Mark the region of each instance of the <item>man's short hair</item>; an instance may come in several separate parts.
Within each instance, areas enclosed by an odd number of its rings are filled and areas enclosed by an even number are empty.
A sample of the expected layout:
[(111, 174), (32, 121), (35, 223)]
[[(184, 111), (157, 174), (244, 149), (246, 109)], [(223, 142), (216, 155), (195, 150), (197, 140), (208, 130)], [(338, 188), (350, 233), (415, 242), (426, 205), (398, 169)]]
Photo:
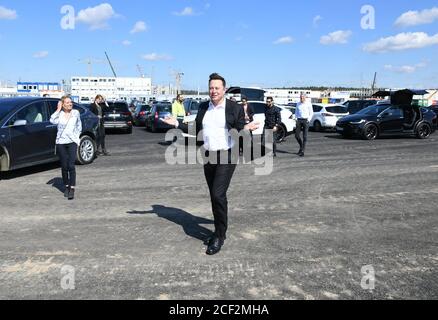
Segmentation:
[(221, 76), (217, 73), (214, 73), (210, 75), (209, 79), (209, 83), (214, 80), (221, 80), (225, 89), (226, 85), (226, 80)]
[(273, 102), (274, 101), (273, 97), (267, 97), (266, 101), (267, 99), (267, 101), (270, 100)]

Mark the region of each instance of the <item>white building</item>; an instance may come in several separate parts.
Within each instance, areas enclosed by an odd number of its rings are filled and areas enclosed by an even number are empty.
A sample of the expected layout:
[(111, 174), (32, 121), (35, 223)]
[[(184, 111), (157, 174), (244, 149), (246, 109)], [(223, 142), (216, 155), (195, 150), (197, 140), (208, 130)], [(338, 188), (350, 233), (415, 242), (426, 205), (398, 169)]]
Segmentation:
[(71, 78), (71, 94), (74, 99), (82, 103), (88, 103), (94, 100), (95, 97), (99, 94), (103, 95), (108, 100), (125, 100), (129, 101), (133, 99), (145, 100), (152, 95), (152, 80), (149, 78), (126, 78), (104, 77), (81, 77), (77, 76)]
[(304, 90), (294, 89), (265, 89), (265, 97), (272, 97), (277, 104), (283, 104), (285, 105), (291, 103), (296, 103), (300, 102), (300, 96), (302, 92), (307, 95), (308, 99), (321, 99), (321, 92), (319, 91)]

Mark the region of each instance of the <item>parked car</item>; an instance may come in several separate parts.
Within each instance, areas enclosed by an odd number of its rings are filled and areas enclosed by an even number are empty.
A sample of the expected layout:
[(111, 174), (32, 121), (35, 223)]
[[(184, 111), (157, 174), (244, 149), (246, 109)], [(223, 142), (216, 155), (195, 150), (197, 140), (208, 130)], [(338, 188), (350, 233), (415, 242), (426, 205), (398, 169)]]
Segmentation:
[(190, 98), (186, 99), (185, 99), (183, 103), (185, 110), (187, 116), (194, 115), (196, 115), (198, 112), (200, 103), (198, 100)]
[(427, 108), (432, 111), (436, 114), (438, 115), (438, 105), (432, 105)]
[(230, 87), (226, 92), (226, 97), (230, 99), (234, 99), (239, 102), (241, 101), (242, 97), (244, 97), (249, 101), (255, 101), (264, 102), (265, 100), (265, 90), (264, 90), (260, 88), (238, 87)]
[(149, 113), (150, 113), (152, 107), (150, 105), (144, 104), (138, 104), (134, 113), (133, 120), (133, 124), (136, 126), (143, 126), (145, 125), (145, 121), (148, 114)]
[(437, 122), (437, 115), (431, 110), (417, 106), (413, 106), (409, 104), (397, 105), (385, 104), (382, 104), (369, 107), (353, 115), (348, 116), (338, 121), (336, 129), (343, 137), (347, 138), (357, 134), (367, 140), (372, 140), (376, 139), (380, 136), (387, 134), (402, 134), (415, 135), (420, 139), (427, 139), (436, 130)]
[(146, 116), (145, 124), (146, 130), (151, 131), (155, 133), (159, 130), (165, 130), (175, 128), (163, 122), (162, 119), (172, 116), (172, 104), (169, 102), (158, 102), (152, 106), (151, 112)]
[(349, 115), (347, 108), (341, 105), (333, 105), (313, 104), (313, 108), (314, 114), (310, 122), (310, 126), (314, 131), (319, 132), (325, 129), (335, 129), (337, 121), (345, 116)]
[(105, 129), (120, 129), (125, 130), (129, 134), (131, 134), (133, 125), (132, 122), (132, 116), (130, 111), (126, 102), (108, 102), (108, 108), (103, 103), (102, 106), (104, 113)]
[[(293, 113), (289, 110), (282, 106), (278, 106), (281, 110), (282, 123), (277, 133), (277, 142), (281, 143), (285, 138), (293, 133), (296, 127), (296, 122)], [(253, 131), (253, 135), (262, 135), (264, 127), (265, 121), (265, 111), (267, 107), (266, 103), (258, 101), (249, 101), (248, 104), (253, 108), (254, 112), (254, 121), (260, 123), (260, 127), (255, 131)], [(192, 115), (185, 118), (184, 122), (189, 124), (189, 127), (195, 123), (196, 115)], [(189, 135), (184, 135), (187, 137)]]
[(377, 104), (378, 101), (376, 100), (351, 100), (344, 102), (342, 105), (346, 107), (349, 114), (354, 114), (364, 109), (369, 106)]
[[(57, 126), (50, 123), (50, 117), (56, 110), (59, 99), (49, 98), (19, 97), (17, 98), (10, 98), (0, 99), (0, 171), (9, 171), (31, 166), (58, 161), (59, 159), (55, 152), (55, 144), (57, 133)], [(80, 144), (78, 149), (77, 158), (78, 163), (84, 165), (92, 163), (96, 156), (96, 144), (98, 123), (99, 121), (97, 117), (87, 109), (74, 102), (74, 109), (79, 110), (82, 123), (83, 131), (80, 138)]]

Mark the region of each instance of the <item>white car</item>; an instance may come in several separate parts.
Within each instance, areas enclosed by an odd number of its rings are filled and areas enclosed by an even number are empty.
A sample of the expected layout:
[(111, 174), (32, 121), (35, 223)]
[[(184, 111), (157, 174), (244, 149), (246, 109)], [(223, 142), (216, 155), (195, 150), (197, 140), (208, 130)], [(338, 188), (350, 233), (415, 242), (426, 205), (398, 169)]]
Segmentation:
[[(296, 127), (296, 121), (292, 112), (281, 106), (277, 106), (281, 109), (281, 114), (282, 122), (280, 127), (277, 133), (277, 142), (281, 142), (289, 135), (293, 133)], [(266, 103), (258, 101), (250, 101), (249, 104), (254, 110), (254, 121), (260, 124), (259, 128), (255, 131), (253, 131), (253, 135), (262, 135), (264, 127), (265, 121), (265, 111), (267, 107)], [(197, 115), (192, 115), (185, 117), (184, 122), (190, 124), (194, 123)], [(189, 135), (185, 134), (184, 137), (189, 137)]]
[(342, 105), (331, 105), (317, 104), (313, 104), (313, 108), (314, 114), (310, 123), (310, 128), (313, 128), (314, 131), (319, 132), (325, 129), (335, 129), (337, 121), (342, 118), (349, 115), (348, 109)]

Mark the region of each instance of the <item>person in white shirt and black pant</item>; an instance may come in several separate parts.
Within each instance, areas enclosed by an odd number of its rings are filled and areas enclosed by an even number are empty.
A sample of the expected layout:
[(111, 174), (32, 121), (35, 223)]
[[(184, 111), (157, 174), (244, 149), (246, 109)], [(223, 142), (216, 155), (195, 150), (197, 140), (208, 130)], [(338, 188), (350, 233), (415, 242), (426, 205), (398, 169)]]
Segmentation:
[[(295, 136), (300, 146), (300, 149), (298, 153), (299, 157), (304, 157), (305, 153), (310, 122), (313, 117), (313, 107), (311, 103), (307, 101), (306, 95), (303, 92), (300, 97), (300, 103), (297, 104), (295, 115), (297, 119), (296, 129)], [(303, 132), (303, 138), (301, 138), (301, 132)]]
[[(196, 129), (198, 134), (201, 130), (203, 134), (204, 147), (208, 157), (212, 153), (218, 153), (217, 163), (208, 163), (204, 165), (204, 172), (207, 182), (209, 188), (214, 218), (215, 230), (213, 237), (210, 239), (206, 253), (208, 255), (213, 255), (218, 253), (221, 249), (224, 243), (228, 226), (228, 208), (227, 191), (230, 185), (234, 172), (236, 168), (236, 164), (231, 164), (231, 151), (235, 144), (240, 142), (232, 139), (229, 131), (233, 129), (240, 131), (243, 129), (253, 131), (258, 128), (257, 124), (253, 123), (245, 125), (245, 117), (243, 107), (235, 102), (230, 100), (225, 99), (226, 85), (225, 79), (216, 73), (210, 76), (209, 85), (209, 93), (211, 100), (200, 105), (196, 120)], [(188, 126), (174, 118), (170, 117), (164, 120), (167, 124), (186, 130)], [(224, 153), (228, 155), (221, 158), (219, 153)], [(223, 158), (227, 158), (223, 164)]]
[(57, 126), (56, 151), (59, 156), (62, 168), (62, 177), (65, 188), (64, 196), (69, 200), (73, 200), (75, 195), (76, 181), (76, 173), (75, 164), (77, 157), (77, 152), (80, 142), (80, 137), (82, 130), (82, 123), (80, 118), (80, 114), (78, 110), (73, 109), (73, 102), (69, 96), (64, 96), (58, 104), (56, 112), (51, 115), (50, 122)]

